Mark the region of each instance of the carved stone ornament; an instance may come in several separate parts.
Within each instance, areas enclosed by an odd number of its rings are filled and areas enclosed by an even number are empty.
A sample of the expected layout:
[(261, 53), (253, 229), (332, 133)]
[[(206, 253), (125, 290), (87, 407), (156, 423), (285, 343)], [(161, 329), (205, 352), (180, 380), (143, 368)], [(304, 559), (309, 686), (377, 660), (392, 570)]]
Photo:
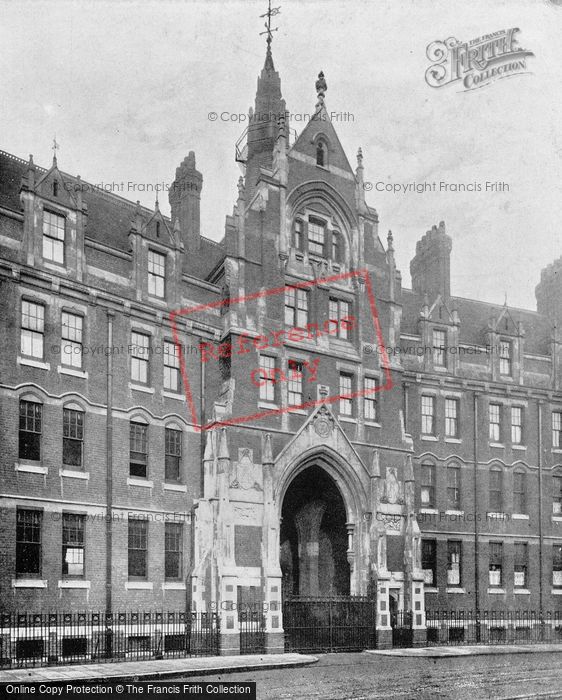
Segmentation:
[(314, 422), (314, 429), (317, 434), (318, 435), (323, 438), (328, 437), (331, 433), (334, 427), (334, 419), (326, 407), (322, 406), (316, 415)]

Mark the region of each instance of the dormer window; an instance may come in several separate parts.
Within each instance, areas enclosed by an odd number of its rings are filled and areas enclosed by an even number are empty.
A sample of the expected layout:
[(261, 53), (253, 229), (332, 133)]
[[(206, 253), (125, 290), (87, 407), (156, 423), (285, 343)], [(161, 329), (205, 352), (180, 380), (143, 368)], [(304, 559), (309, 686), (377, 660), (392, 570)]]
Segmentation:
[(165, 276), (166, 260), (165, 256), (153, 250), (148, 250), (148, 291), (149, 295), (160, 298), (164, 298), (165, 292)]
[(53, 180), (52, 187), (53, 196), (56, 197), (58, 196), (58, 182)]
[(43, 256), (45, 260), (51, 261), (63, 265), (64, 262), (65, 218), (57, 214), (45, 210), (43, 213)]
[(433, 365), (439, 367), (446, 367), (446, 332), (441, 329), (433, 329)]
[(325, 226), (324, 222), (310, 218), (308, 225), (308, 247), (309, 253), (321, 256), (324, 256), (325, 236)]
[(327, 167), (327, 147), (324, 141), (320, 140), (317, 144), (316, 149), (316, 165), (323, 167)]
[(500, 341), (499, 347), (500, 367), (500, 375), (505, 376), (511, 376), (512, 372), (512, 347), (510, 341)]

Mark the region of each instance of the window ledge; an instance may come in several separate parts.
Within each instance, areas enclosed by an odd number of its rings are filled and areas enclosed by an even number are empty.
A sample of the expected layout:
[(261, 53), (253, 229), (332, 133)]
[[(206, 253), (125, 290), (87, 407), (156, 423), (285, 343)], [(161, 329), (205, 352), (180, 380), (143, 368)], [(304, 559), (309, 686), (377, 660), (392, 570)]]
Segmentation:
[(343, 415), (339, 415), (338, 418), (340, 422), (343, 422), (357, 425), (357, 419), (352, 417)]
[(37, 579), (32, 579), (21, 578), (17, 579), (12, 579), (12, 588), (47, 588), (48, 584), (47, 580)]
[(464, 510), (460, 510), (450, 509), (452, 510), (447, 510), (446, 509), (445, 514), (449, 516), (456, 516), (461, 517), (465, 514)]
[(552, 517), (552, 521), (555, 522), (562, 522), (562, 515), (553, 515)]
[(487, 512), (486, 515), (487, 519), (507, 520), (508, 519), (508, 515), (506, 513), (502, 512)]
[(290, 414), (304, 415), (308, 415), (308, 411), (304, 409), (297, 407), (289, 407), (287, 412)]
[(14, 466), (16, 471), (28, 473), (32, 473), (45, 475), (48, 474), (48, 467), (39, 464), (28, 462), (17, 461)]
[(488, 588), (487, 591), (488, 594), (505, 594), (506, 592), (507, 591), (503, 588)]
[(153, 488), (154, 484), (152, 480), (143, 479), (139, 478), (129, 477), (127, 479), (127, 485), (132, 486), (136, 486), (148, 488)]
[(527, 451), (527, 446), (519, 444), (512, 444), (512, 449), (515, 450)]
[(529, 520), (530, 516), (527, 514), (517, 513), (513, 513), (510, 517), (514, 520)]
[(162, 397), (176, 400), (185, 402), (186, 400), (185, 395), (181, 393), (172, 392), (167, 390), (162, 390), (161, 393)]
[(88, 580), (78, 579), (75, 580), (71, 579), (66, 580), (58, 580), (58, 588), (73, 589), (90, 589), (92, 583)]
[(89, 480), (90, 476), (89, 472), (67, 469), (63, 468), (59, 470), (59, 476), (64, 477), (77, 479), (84, 480)]
[(551, 591), (551, 595), (561, 595), (562, 597), (562, 588), (552, 588)]
[(17, 360), (17, 364), (47, 370), (51, 369), (50, 363), (26, 358), (18, 356)]
[(166, 581), (162, 583), (162, 590), (186, 590), (186, 586), (185, 582), (177, 581)]
[(462, 444), (462, 439), (451, 437), (445, 437), (444, 441), (447, 443), (460, 444)]
[(434, 435), (421, 435), (420, 438), (423, 441), (431, 441), (436, 442), (440, 439), (436, 436)]
[(514, 587), (513, 592), (516, 595), (530, 595), (532, 592), (528, 589), (524, 588), (520, 588)]
[(505, 449), (505, 445), (502, 443), (493, 442), (489, 442), (489, 446), (492, 447), (496, 448)]
[(436, 587), (429, 586), (431, 587), (424, 586), (424, 593), (439, 593), (439, 589)]
[(447, 587), (446, 589), (446, 593), (451, 594), (466, 594), (466, 589), (462, 587)]
[(380, 422), (365, 420), (364, 423), (365, 426), (380, 428), (381, 427), (381, 423)]
[(263, 401), (258, 401), (258, 408), (261, 408), (271, 410), (278, 410), (279, 408), (280, 407), (276, 404)]
[(125, 590), (153, 590), (153, 582), (145, 581), (125, 581)]
[(70, 367), (66, 367), (59, 365), (57, 368), (57, 372), (60, 374), (72, 376), (81, 378), (88, 379), (88, 372), (71, 368)]
[(129, 389), (149, 394), (154, 394), (156, 390), (152, 387), (147, 386), (130, 382), (129, 383)]
[(185, 484), (163, 483), (163, 490), (179, 492), (183, 492), (185, 493), (187, 492), (187, 488)]
[(421, 507), (419, 512), (425, 514), (437, 515), (438, 514), (438, 510), (435, 508), (425, 508)]
[(552, 453), (561, 454), (562, 454), (562, 448), (552, 448)]

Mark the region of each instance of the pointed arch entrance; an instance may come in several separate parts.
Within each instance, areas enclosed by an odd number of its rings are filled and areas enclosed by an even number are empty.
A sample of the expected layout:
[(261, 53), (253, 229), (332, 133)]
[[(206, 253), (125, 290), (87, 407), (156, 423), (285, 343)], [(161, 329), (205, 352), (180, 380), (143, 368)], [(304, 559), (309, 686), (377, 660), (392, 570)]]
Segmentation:
[(280, 556), (284, 598), (295, 595), (306, 596), (319, 596), (350, 595), (350, 567), (347, 557), (348, 542), (347, 529), (347, 513), (343, 497), (334, 479), (316, 462), (298, 472), (290, 483), (284, 494), (281, 511)]

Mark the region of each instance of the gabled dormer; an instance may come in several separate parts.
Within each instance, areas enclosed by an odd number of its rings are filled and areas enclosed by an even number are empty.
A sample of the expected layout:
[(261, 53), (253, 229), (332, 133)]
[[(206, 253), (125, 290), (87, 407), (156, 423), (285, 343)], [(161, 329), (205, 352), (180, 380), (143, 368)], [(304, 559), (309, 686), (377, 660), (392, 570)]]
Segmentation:
[(26, 264), (82, 281), (84, 273), (84, 238), (87, 216), (87, 206), (82, 200), (82, 183), (79, 177), (71, 178), (59, 170), (56, 155), (50, 169), (46, 171), (35, 166), (31, 155), (27, 170), (22, 179), (20, 195), (24, 216), (23, 254)]
[(288, 155), (318, 169), (316, 170), (317, 176), (323, 179), (322, 170), (345, 179), (354, 185), (355, 181), (355, 175), (343, 148), (331, 119), (337, 115), (328, 112), (324, 99), (327, 86), (323, 73), (321, 71), (316, 82), (317, 100), (314, 112), (310, 117), (304, 129), (290, 150)]
[(492, 315), (489, 319), (486, 335), (486, 342), (489, 355), (489, 366), (493, 380), (521, 382), (522, 374), (525, 330), (522, 322), (515, 318), (506, 301), (500, 312)]
[[(460, 321), (458, 311), (454, 308), (451, 298), (445, 299), (440, 292), (430, 305), (428, 294), (424, 296), (423, 304), (420, 309), (418, 324), (422, 345), (427, 350), (424, 354), (424, 370), (429, 371), (455, 373), (458, 366), (458, 357), (459, 331)], [(451, 351), (451, 347), (456, 349)]]
[(131, 275), (137, 299), (168, 306), (179, 302), (182, 267), (182, 255), (184, 248), (178, 227), (173, 228), (168, 220), (164, 218), (159, 208), (158, 200), (156, 200), (154, 211), (144, 210), (138, 202), (129, 234), (129, 239), (133, 258)]

